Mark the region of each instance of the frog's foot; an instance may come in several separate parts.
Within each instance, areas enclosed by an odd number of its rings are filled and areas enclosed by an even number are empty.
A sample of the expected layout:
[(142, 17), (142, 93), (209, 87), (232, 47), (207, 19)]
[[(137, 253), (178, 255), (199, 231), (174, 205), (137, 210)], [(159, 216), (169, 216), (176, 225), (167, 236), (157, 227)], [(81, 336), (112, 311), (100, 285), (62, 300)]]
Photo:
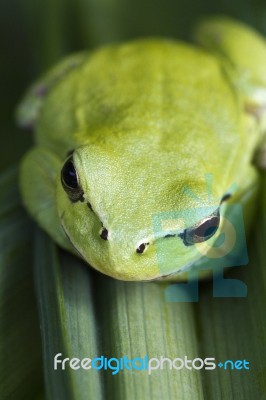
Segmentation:
[(27, 153), (23, 160), (20, 169), (20, 184), (23, 201), (25, 206), (29, 213), (48, 234), (55, 240), (58, 245), (75, 254), (76, 254), (75, 250), (66, 236), (62, 228), (57, 211), (56, 202), (56, 180), (60, 171), (62, 162), (58, 157), (48, 150), (42, 147), (36, 147)]

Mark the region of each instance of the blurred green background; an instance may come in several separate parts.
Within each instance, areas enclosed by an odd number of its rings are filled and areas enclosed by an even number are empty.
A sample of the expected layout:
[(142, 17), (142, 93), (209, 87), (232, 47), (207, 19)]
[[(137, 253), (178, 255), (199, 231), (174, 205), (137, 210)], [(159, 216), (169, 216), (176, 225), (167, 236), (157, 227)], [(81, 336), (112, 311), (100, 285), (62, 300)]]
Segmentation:
[(225, 0), (221, 1), (203, 0), (152, 0), (4, 0), (0, 0), (0, 32), (1, 54), (0, 62), (1, 134), (1, 150), (0, 167), (2, 168), (17, 161), (29, 145), (31, 140), (30, 135), (17, 129), (14, 122), (14, 110), (25, 90), (32, 81), (64, 55), (70, 52), (86, 48), (92, 48), (108, 42), (119, 41), (141, 36), (148, 36), (157, 35), (188, 39), (190, 34), (190, 29), (194, 22), (200, 15), (212, 13), (224, 13), (247, 22), (266, 34), (266, 2), (262, 0)]
[[(93, 48), (105, 43), (124, 40), (142, 36), (165, 36), (189, 40), (191, 29), (195, 20), (202, 15), (220, 13), (235, 17), (246, 22), (266, 35), (266, 0), (226, 0), (222, 1), (204, 0), (152, 0), (0, 0), (0, 33), (1, 53), (0, 60), (1, 148), (0, 169), (16, 163), (32, 142), (31, 134), (17, 129), (14, 120), (14, 110), (24, 92), (31, 83), (65, 54), (86, 48)], [(266, 236), (261, 235), (258, 230), (258, 244), (251, 254), (259, 255), (245, 274), (251, 295), (248, 299), (234, 299), (227, 301), (213, 300), (210, 288), (203, 288), (203, 300), (189, 311), (179, 312), (183, 307), (170, 306), (163, 302), (157, 304), (150, 299), (159, 299), (159, 290), (156, 285), (146, 286), (116, 282), (101, 276), (96, 276), (96, 285), (107, 297), (107, 303), (100, 304), (97, 293), (93, 297), (95, 313), (102, 326), (110, 322), (115, 327), (113, 336), (102, 336), (107, 342), (106, 347), (117, 350), (117, 332), (127, 324), (127, 318), (133, 320), (132, 325), (126, 337), (132, 335), (138, 317), (140, 328), (144, 323), (137, 311), (144, 307), (135, 300), (140, 298), (140, 289), (147, 297), (146, 309), (151, 308), (150, 320), (160, 326), (161, 321), (156, 312), (161, 307), (166, 317), (170, 316), (171, 331), (183, 334), (180, 346), (185, 343), (185, 348), (191, 348), (193, 335), (198, 334), (193, 346), (199, 345), (210, 354), (220, 342), (220, 354), (230, 354), (230, 356), (251, 358), (253, 354), (257, 364), (256, 385), (252, 374), (247, 379), (235, 375), (233, 379), (219, 375), (201, 377), (204, 391), (198, 398), (211, 399), (262, 399), (260, 394), (265, 392), (265, 345), (266, 329), (264, 321), (265, 279), (265, 261), (264, 252)], [(5, 348), (4, 358), (10, 357), (9, 349), (18, 350), (16, 359), (10, 358), (9, 367), (5, 369), (4, 384), (12, 395), (5, 399), (30, 399), (28, 393), (34, 393), (35, 399), (41, 388), (41, 364), (39, 326), (34, 301), (31, 263), (32, 231), (29, 222), (20, 206), (15, 181), (15, 174), (0, 181), (0, 233), (6, 256), (1, 248), (2, 263), (0, 267), (0, 280), (3, 284), (5, 301), (4, 308), (7, 330), (1, 329), (1, 338), (7, 338), (2, 343)], [(42, 252), (47, 258), (48, 271), (41, 265), (39, 269), (40, 282), (45, 281), (40, 273), (47, 274), (46, 281), (51, 281), (53, 266), (46, 248)], [(71, 261), (69, 269), (74, 272), (72, 280), (79, 279), (77, 287), (85, 281), (82, 273), (94, 276), (92, 272), (83, 272), (82, 267), (77, 274), (72, 267), (75, 261)], [(130, 300), (133, 305), (131, 317), (119, 309)], [(125, 398), (123, 390), (129, 387), (133, 392), (137, 386), (133, 378), (131, 384), (121, 385), (120, 398)], [(118, 300), (113, 307), (117, 307), (115, 314), (122, 319), (114, 318), (108, 307), (116, 296)], [(46, 314), (43, 318), (54, 330), (50, 336), (54, 337), (58, 327), (57, 322), (53, 325)], [(113, 386), (114, 380), (106, 378), (106, 384), (118, 391), (119, 385)], [(21, 359), (31, 353), (27, 366), (19, 364)], [(44, 303), (50, 299), (44, 290), (40, 296)], [(70, 312), (80, 314), (80, 304)], [(179, 327), (187, 324), (189, 328), (178, 331)], [(189, 379), (187, 385), (196, 391), (199, 386), (192, 387)], [(17, 337), (14, 328), (20, 324)], [(158, 334), (159, 330), (153, 329), (150, 334)], [(129, 345), (121, 343), (122, 351)], [(157, 347), (157, 337), (151, 343)], [(162, 327), (160, 336), (164, 337), (165, 332)], [(222, 392), (221, 397), (212, 395)], [(172, 384), (178, 380), (174, 375)], [(146, 380), (147, 389), (151, 383)], [(189, 399), (195, 399), (193, 392)], [(81, 384), (77, 379), (76, 388)], [(64, 392), (60, 398), (66, 399)], [(240, 393), (239, 397), (234, 397), (235, 393)], [(252, 267), (257, 269), (254, 275)], [(52, 298), (54, 304), (58, 298)], [(17, 318), (21, 313), (21, 321)], [(65, 274), (66, 280), (70, 275)], [(123, 295), (127, 301), (123, 302)]]

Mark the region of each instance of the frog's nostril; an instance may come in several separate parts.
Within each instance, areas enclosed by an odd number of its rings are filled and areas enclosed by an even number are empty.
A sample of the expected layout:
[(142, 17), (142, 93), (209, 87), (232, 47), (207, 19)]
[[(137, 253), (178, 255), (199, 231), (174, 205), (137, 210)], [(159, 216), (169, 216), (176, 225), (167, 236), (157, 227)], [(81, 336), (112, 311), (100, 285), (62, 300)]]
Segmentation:
[(149, 244), (150, 243), (144, 243), (140, 244), (136, 250), (137, 253), (142, 254), (146, 249)]

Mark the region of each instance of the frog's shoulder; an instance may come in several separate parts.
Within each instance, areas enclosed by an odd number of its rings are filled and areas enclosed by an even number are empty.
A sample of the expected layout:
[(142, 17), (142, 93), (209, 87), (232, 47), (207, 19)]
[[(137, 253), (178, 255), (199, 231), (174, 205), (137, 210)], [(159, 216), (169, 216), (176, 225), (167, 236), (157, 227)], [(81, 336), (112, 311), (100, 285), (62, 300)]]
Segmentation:
[(66, 77), (69, 72), (81, 65), (88, 56), (88, 52), (82, 52), (73, 54), (65, 58), (56, 65), (33, 84), (30, 87), (27, 91), (16, 110), (16, 120), (18, 125), (22, 128), (26, 129), (33, 130), (45, 98), (47, 94), (53, 87), (56, 83)]

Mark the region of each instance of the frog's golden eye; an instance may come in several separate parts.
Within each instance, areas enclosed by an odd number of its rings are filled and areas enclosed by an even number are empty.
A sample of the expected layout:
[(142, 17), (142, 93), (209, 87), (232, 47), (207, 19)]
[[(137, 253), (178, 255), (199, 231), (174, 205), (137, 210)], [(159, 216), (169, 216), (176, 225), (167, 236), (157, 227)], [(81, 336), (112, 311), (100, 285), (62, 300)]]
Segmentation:
[(84, 201), (84, 196), (83, 198), (84, 193), (79, 183), (79, 178), (76, 170), (74, 164), (73, 159), (74, 158), (70, 157), (65, 162), (61, 171), (61, 180), (63, 188), (72, 202), (83, 201)]
[(186, 229), (179, 235), (182, 239), (185, 245), (188, 246), (205, 241), (212, 237), (216, 232), (219, 226), (220, 220), (220, 216), (219, 209), (213, 213), (197, 224), (190, 228)]

